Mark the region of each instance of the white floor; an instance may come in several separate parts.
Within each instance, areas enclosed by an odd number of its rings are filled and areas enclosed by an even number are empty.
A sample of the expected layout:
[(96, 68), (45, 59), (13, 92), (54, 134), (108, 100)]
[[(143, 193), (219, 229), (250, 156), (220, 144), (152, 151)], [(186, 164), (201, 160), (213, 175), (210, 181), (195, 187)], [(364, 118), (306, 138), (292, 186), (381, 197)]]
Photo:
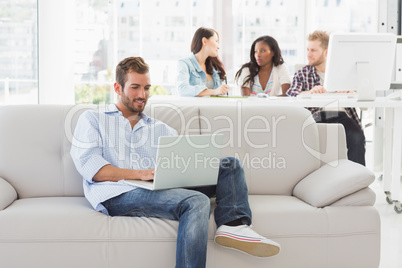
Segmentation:
[[(373, 191), (375, 191), (377, 196), (375, 206), (379, 211), (381, 219), (381, 257), (380, 268), (402, 268), (402, 214), (397, 214), (394, 209), (394, 206), (387, 203), (383, 188), (383, 182), (378, 178), (380, 174), (377, 174), (377, 178), (371, 186), (370, 186)], [(368, 141), (366, 149), (366, 155), (367, 167), (372, 168), (373, 164), (372, 158), (373, 150), (373, 144)], [(402, 186), (401, 188), (401, 194), (402, 192)]]
[(394, 210), (394, 206), (387, 203), (385, 195), (383, 190), (381, 181), (376, 180), (371, 187), (377, 194), (377, 200), (375, 206), (378, 210), (380, 214), (381, 218), (381, 257), (380, 268), (402, 268), (402, 214), (397, 214)]

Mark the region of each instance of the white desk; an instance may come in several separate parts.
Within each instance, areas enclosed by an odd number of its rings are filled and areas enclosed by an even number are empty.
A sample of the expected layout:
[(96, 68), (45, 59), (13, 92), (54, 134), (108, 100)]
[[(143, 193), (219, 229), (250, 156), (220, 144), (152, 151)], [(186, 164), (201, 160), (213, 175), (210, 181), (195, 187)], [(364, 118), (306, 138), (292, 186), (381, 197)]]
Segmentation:
[(387, 195), (387, 201), (392, 201), (395, 205), (395, 210), (398, 214), (402, 212), (402, 207), (400, 201), (400, 180), (402, 145), (402, 101), (388, 99), (384, 97), (379, 97), (374, 101), (358, 101), (355, 99), (314, 99), (291, 97), (279, 97), (259, 98), (255, 97), (245, 98), (214, 98), (204, 97), (198, 98), (190, 97), (168, 96), (157, 95), (151, 97), (148, 102), (151, 103), (175, 103), (196, 104), (205, 103), (221, 105), (232, 105), (235, 103), (241, 102), (245, 104), (262, 103), (273, 106), (282, 106), (287, 105), (305, 107), (329, 107), (334, 108), (339, 107), (372, 108), (385, 108), (384, 141), (383, 174), (384, 191)]

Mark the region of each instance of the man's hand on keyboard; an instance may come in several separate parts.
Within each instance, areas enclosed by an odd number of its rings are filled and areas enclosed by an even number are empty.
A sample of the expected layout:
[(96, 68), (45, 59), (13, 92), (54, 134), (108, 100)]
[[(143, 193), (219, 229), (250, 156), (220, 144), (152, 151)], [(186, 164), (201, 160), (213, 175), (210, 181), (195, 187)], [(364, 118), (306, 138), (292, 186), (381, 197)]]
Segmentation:
[(338, 91), (335, 93), (348, 93), (353, 94), (357, 92), (355, 91)]
[(326, 91), (324, 87), (320, 85), (316, 86), (315, 86), (309, 91), (311, 94), (315, 94), (317, 93), (322, 94), (320, 93), (325, 93)]

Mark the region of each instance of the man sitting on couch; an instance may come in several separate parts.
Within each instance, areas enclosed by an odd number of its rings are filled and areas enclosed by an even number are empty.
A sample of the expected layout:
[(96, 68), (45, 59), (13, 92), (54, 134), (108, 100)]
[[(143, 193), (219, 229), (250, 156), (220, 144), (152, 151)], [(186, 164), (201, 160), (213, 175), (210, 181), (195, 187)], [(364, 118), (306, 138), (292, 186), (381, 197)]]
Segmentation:
[(258, 234), (250, 228), (251, 220), (251, 212), (248, 201), (248, 192), (243, 169), (236, 158), (221, 158), (217, 186), (188, 189), (181, 188), (155, 191), (151, 191), (126, 184), (122, 180), (126, 179), (153, 180), (154, 166), (144, 166), (157, 161), (130, 161), (130, 154), (135, 153), (144, 158), (156, 160), (155, 150), (151, 150), (151, 144), (155, 137), (178, 135), (175, 130), (163, 123), (146, 115), (143, 111), (149, 96), (150, 83), (149, 66), (139, 57), (130, 57), (121, 61), (116, 68), (116, 82), (113, 89), (120, 96), (116, 104), (111, 104), (103, 111), (86, 111), (80, 116), (75, 131), (71, 155), (77, 169), (84, 179), (84, 194), (95, 210), (114, 216), (153, 217), (179, 221), (176, 255), (176, 267), (205, 267), (206, 262), (207, 239), (210, 210), (210, 197), (216, 196), (215, 220), (218, 227), (215, 237), (215, 242), (222, 246), (233, 248), (258, 257), (269, 257), (279, 253), (281, 245)]

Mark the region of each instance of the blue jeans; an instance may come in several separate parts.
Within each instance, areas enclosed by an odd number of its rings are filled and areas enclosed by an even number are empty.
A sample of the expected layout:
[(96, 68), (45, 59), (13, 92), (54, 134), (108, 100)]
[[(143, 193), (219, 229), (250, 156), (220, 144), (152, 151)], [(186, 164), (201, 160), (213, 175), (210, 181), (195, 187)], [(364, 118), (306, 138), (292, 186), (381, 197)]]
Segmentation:
[(173, 189), (154, 191), (139, 188), (110, 199), (102, 203), (108, 211), (111, 216), (153, 217), (179, 221), (176, 254), (176, 267), (205, 267), (206, 263), (207, 242), (208, 234), (208, 226), (210, 211), (210, 197), (216, 196), (216, 202), (217, 206), (214, 212), (215, 220), (218, 227), (226, 223), (242, 218), (248, 219), (248, 224), (251, 224), (251, 212), (248, 201), (248, 192), (243, 169), (239, 160), (232, 158), (221, 159), (217, 185), (215, 186), (202, 187), (191, 189)]

